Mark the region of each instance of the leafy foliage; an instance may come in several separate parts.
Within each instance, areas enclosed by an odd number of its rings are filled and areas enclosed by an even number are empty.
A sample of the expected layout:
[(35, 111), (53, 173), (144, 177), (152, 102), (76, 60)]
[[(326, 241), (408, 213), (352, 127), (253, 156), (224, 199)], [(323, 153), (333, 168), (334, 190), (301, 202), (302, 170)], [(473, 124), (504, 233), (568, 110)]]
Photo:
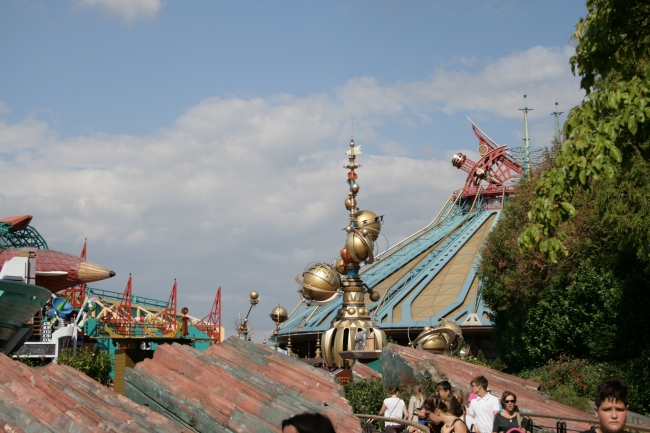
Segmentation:
[(76, 356), (73, 355), (73, 349), (71, 348), (60, 351), (57, 363), (61, 365), (67, 365), (78, 370), (97, 381), (104, 384), (108, 382), (109, 376), (112, 369), (112, 364), (110, 356), (108, 352), (100, 351), (99, 350), (94, 352), (82, 347), (77, 352)]
[[(344, 384), (345, 397), (350, 403), (355, 414), (363, 414), (376, 415), (380, 411), (383, 400), (386, 396), (383, 388), (381, 379), (375, 378), (369, 379), (362, 379), (355, 382)], [(383, 423), (373, 422), (376, 427), (380, 428)]]
[[(633, 234), (650, 214), (650, 179), (640, 174), (650, 169), (650, 165), (642, 157), (634, 157), (628, 171), (620, 172), (612, 179), (602, 179), (589, 191), (580, 191), (575, 200), (578, 216), (563, 224), (568, 254), (551, 263), (547, 262), (541, 252), (528, 250), (520, 251), (516, 241), (517, 232), (524, 222), (529, 200), (534, 194), (533, 187), (540, 171), (533, 172), (531, 178), (517, 185), (516, 196), (507, 204), (504, 217), (487, 238), (480, 267), (483, 299), (494, 313), (497, 343), (505, 363), (515, 371), (540, 365), (549, 359), (563, 355), (600, 361), (634, 358), (649, 344), (640, 337), (650, 329), (644, 318), (650, 304), (646, 295), (648, 288), (648, 267), (638, 246), (639, 238)], [(551, 154), (546, 163), (553, 163)]]
[(650, 370), (650, 361), (647, 351), (643, 356), (624, 363), (608, 362), (599, 363), (581, 359), (572, 359), (563, 355), (541, 367), (521, 372), (519, 376), (541, 383), (541, 390), (549, 394), (552, 399), (587, 412), (592, 413), (592, 401), (597, 383), (609, 377), (618, 377), (626, 381), (630, 386), (628, 397), (632, 409), (638, 412), (648, 414), (650, 410), (647, 386), (639, 386), (648, 383), (648, 374)]
[[(383, 400), (389, 396), (383, 388), (381, 379), (375, 378), (370, 379), (361, 379), (350, 383), (344, 384), (345, 397), (350, 403), (355, 414), (373, 414), (378, 415), (382, 405)], [(428, 375), (423, 381), (403, 384), (400, 390), (400, 397), (407, 405), (413, 393), (414, 386), (418, 384), (422, 386), (424, 394), (428, 396), (434, 393), (437, 382), (434, 382), (432, 377)], [(376, 428), (383, 429), (383, 422), (375, 421), (372, 423)]]
[[(640, 155), (646, 159), (650, 153), (650, 127), (647, 121), (650, 115), (650, 4), (640, 1), (618, 0), (588, 0), (587, 5), (588, 15), (577, 24), (573, 39), (576, 43), (576, 55), (571, 58), (574, 73), (582, 75), (582, 87), (589, 92), (584, 102), (570, 112), (564, 127), (566, 139), (557, 156), (556, 165), (540, 175), (536, 188), (537, 197), (533, 200), (529, 216), (531, 223), (519, 237), (519, 248), (539, 250), (546, 259), (555, 262), (559, 252), (569, 253), (563, 242), (568, 234), (562, 230), (562, 223), (576, 215), (575, 200), (581, 191), (590, 191), (597, 180), (603, 177), (611, 178), (634, 157)], [(650, 246), (638, 242), (645, 260), (650, 261)], [(643, 238), (649, 238), (647, 227), (636, 233)]]

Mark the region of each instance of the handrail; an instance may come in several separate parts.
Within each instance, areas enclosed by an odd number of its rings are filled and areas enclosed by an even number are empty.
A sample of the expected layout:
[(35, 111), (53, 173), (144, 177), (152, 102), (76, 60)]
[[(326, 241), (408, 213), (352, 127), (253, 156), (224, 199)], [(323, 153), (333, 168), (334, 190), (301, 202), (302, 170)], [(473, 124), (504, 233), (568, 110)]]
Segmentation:
[(377, 420), (382, 421), (387, 421), (409, 426), (417, 428), (422, 431), (426, 433), (430, 433), (430, 430), (428, 426), (412, 421), (405, 420), (374, 415), (360, 414), (355, 414), (356, 417), (361, 418), (365, 418)]
[[(544, 418), (556, 420), (569, 421), (580, 422), (587, 423), (593, 425), (598, 425), (600, 421), (596, 418), (561, 416), (545, 414), (533, 412), (521, 411), (521, 415), (532, 418), (534, 417), (539, 418)], [(650, 432), (650, 426), (645, 425), (635, 424), (626, 423), (625, 428), (629, 430), (642, 431), (646, 432)]]

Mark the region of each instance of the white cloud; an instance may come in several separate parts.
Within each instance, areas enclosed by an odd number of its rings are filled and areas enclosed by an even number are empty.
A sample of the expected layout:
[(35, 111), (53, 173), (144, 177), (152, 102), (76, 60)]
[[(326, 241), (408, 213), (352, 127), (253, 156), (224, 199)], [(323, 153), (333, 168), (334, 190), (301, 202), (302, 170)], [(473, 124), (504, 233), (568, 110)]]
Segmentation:
[[(539, 46), (486, 63), (478, 73), (472, 73), (465, 70), (453, 71), (438, 68), (428, 79), (406, 83), (400, 82), (382, 87), (374, 78), (363, 77), (350, 80), (338, 89), (337, 94), (348, 108), (391, 115), (402, 115), (410, 111), (416, 118), (426, 119), (431, 112), (438, 109), (448, 114), (458, 111), (485, 112), (511, 118), (522, 116), (518, 110), (523, 104), (523, 95), (527, 93), (529, 106), (550, 107), (560, 98), (564, 106), (573, 106), (580, 102), (584, 94), (578, 87), (578, 79), (570, 75), (569, 59), (573, 51), (573, 47), (551, 48)], [(540, 110), (531, 112), (531, 118), (537, 118), (548, 115)]]
[(230, 300), (222, 323), (229, 328), (239, 312), (246, 315), (248, 291), (257, 290), (271, 303), (252, 312), (262, 330), (269, 310), (278, 302), (291, 309), (296, 300), (294, 277), (309, 261), (333, 261), (343, 244), (347, 213), (343, 204), (347, 194), (343, 164), (349, 136), (349, 119), (354, 115), (356, 142), (362, 145), (359, 206), (386, 215), (383, 233), (392, 245), (428, 223), (452, 191), (462, 187), (466, 175), (450, 165), (449, 149), (424, 155), (382, 133), (386, 126), (407, 129), (430, 122), (434, 116), (461, 111), (486, 113), (498, 117), (517, 117), (522, 94), (554, 104), (554, 89), (561, 90), (565, 104), (579, 102), (578, 82), (568, 73), (568, 50), (536, 48), (488, 63), (479, 73), (436, 71), (426, 80), (381, 85), (368, 76), (350, 80), (331, 93), (301, 97), (278, 95), (267, 98), (208, 98), (188, 110), (169, 127), (144, 136), (94, 134), (62, 140), (50, 124), (29, 118), (14, 124), (0, 122), (0, 205), (6, 215), (29, 213), (52, 248), (73, 252), (89, 237), (89, 258), (118, 272), (118, 280), (101, 283), (121, 292), (129, 272), (139, 273), (134, 291), (140, 296), (167, 300), (172, 278), (179, 278), (179, 297), (198, 318), (206, 314), (219, 284)]
[(76, 0), (76, 5), (80, 7), (89, 8), (95, 8), (107, 15), (116, 15), (122, 18), (125, 23), (131, 23), (136, 20), (152, 20), (157, 18), (164, 5), (163, 0)]

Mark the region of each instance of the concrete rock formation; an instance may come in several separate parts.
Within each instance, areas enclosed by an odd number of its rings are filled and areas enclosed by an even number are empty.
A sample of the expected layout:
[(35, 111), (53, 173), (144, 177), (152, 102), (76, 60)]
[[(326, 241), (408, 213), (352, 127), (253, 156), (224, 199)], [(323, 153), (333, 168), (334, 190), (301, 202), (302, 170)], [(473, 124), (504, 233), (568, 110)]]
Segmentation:
[(279, 432), (282, 420), (303, 412), (319, 412), (329, 417), (339, 432), (361, 432), (361, 427), (348, 402), (343, 396), (343, 388), (328, 372), (315, 368), (296, 359), (276, 352), (269, 348), (245, 342), (235, 337), (231, 337), (221, 344), (200, 352), (190, 347), (176, 344), (158, 346), (152, 359), (148, 359), (125, 371), (125, 395), (136, 402), (149, 405), (151, 409), (167, 416), (193, 431), (202, 432)]
[(137, 404), (70, 367), (54, 364), (39, 368), (31, 368), (0, 354), (0, 430), (4, 432), (73, 432), (77, 433), (102, 431), (109, 432), (138, 432), (163, 433), (192, 432), (178, 423), (152, 411), (148, 408)]

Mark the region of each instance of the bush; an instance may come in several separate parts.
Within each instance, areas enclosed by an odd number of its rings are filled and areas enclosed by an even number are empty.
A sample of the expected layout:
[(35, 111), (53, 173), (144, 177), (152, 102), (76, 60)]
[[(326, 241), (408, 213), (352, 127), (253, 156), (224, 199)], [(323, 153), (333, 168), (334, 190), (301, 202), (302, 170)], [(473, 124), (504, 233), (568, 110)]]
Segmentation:
[[(360, 379), (353, 383), (344, 384), (345, 397), (347, 398), (351, 405), (355, 414), (379, 415), (380, 410), (384, 399), (390, 396), (383, 388), (381, 379), (375, 378), (370, 379)], [(408, 410), (408, 403), (413, 393), (414, 386), (418, 384), (422, 386), (424, 395), (427, 396), (435, 393), (435, 387), (437, 384), (430, 375), (427, 375), (424, 380), (417, 382), (404, 383), (400, 388), (400, 397), (406, 404)], [(383, 430), (383, 421), (373, 421), (372, 425), (377, 428)]]
[(61, 351), (56, 362), (61, 365), (67, 365), (76, 369), (102, 384), (106, 384), (109, 379), (109, 375), (113, 368), (111, 359), (109, 353), (103, 351), (99, 351), (94, 352), (82, 347), (78, 349), (75, 357), (73, 354), (73, 349), (69, 348)]
[(646, 350), (641, 357), (632, 359), (625, 363), (606, 362), (594, 363), (584, 359), (573, 359), (563, 356), (555, 360), (550, 360), (545, 366), (520, 372), (518, 376), (528, 379), (541, 382), (541, 390), (546, 393), (554, 400), (587, 412), (592, 413), (592, 402), (597, 384), (604, 379), (614, 377), (623, 380), (629, 385), (628, 400), (632, 411), (646, 415), (650, 415), (650, 353)]
[[(369, 379), (362, 379), (355, 382), (344, 384), (345, 397), (349, 402), (352, 407), (355, 414), (359, 414), (378, 415), (382, 405), (383, 400), (386, 396), (383, 387), (381, 379), (375, 378)], [(378, 428), (383, 428), (383, 422), (375, 421), (371, 423)]]

